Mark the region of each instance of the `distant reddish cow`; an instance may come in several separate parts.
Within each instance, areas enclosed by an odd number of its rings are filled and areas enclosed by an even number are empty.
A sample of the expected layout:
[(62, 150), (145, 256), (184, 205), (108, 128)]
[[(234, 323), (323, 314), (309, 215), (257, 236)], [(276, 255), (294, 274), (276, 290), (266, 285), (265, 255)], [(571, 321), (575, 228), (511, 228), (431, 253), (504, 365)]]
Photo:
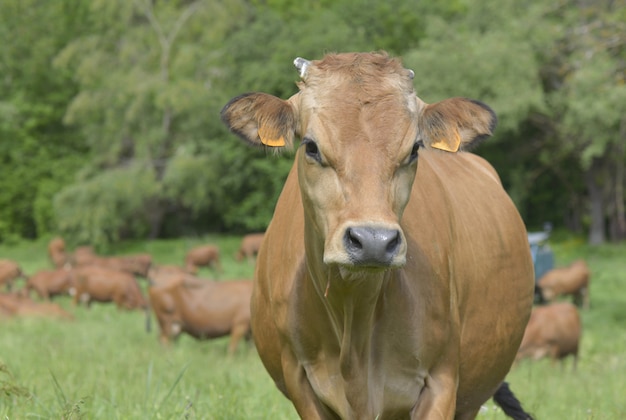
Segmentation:
[(151, 307), (160, 325), (160, 340), (163, 344), (167, 344), (184, 332), (197, 339), (207, 339), (225, 336), (230, 334), (230, 341), (227, 353), (232, 354), (241, 338), (249, 334), (250, 328), (250, 299), (252, 291), (252, 282), (247, 280), (216, 282), (205, 280), (194, 279), (187, 276), (178, 275), (162, 281), (149, 287), (148, 293)]
[(54, 267), (59, 268), (63, 267), (68, 261), (68, 256), (65, 250), (65, 243), (63, 239), (59, 237), (55, 237), (49, 242), (48, 247), (48, 254), (51, 261)]
[(152, 256), (148, 254), (135, 254), (137, 255), (117, 256), (96, 256), (90, 263), (90, 265), (95, 265), (115, 270), (121, 271), (146, 278), (152, 262)]
[(186, 276), (193, 277), (185, 268), (180, 266), (174, 265), (152, 265), (149, 270), (148, 277), (151, 285), (160, 284), (172, 278), (181, 276), (186, 277)]
[(196, 274), (199, 267), (206, 266), (211, 268), (220, 274), (222, 270), (220, 260), (220, 255), (219, 248), (214, 245), (202, 245), (204, 246), (199, 246), (192, 249), (188, 252), (185, 258), (185, 266), (187, 271), (192, 274)]
[(93, 249), (93, 247), (89, 246), (80, 246), (75, 250), (73, 255), (71, 259), (74, 266), (82, 266), (91, 264), (94, 260), (98, 258)]
[(83, 302), (90, 306), (91, 302), (114, 302), (118, 308), (131, 310), (140, 308), (144, 309), (148, 308), (147, 302), (134, 276), (128, 273), (113, 270), (102, 267), (94, 266), (86, 266), (77, 268), (72, 270), (73, 279), (76, 289), (74, 297), (74, 305)]
[(146, 278), (152, 262), (152, 256), (146, 253), (118, 256), (101, 256), (96, 254), (91, 247), (81, 247), (75, 251), (74, 262), (74, 266), (98, 266), (114, 270), (121, 271)]
[(4, 293), (0, 295), (0, 314), (5, 317), (38, 316), (69, 320), (74, 320), (73, 315), (66, 311), (58, 304), (46, 302), (35, 302), (27, 297), (12, 293)]
[(24, 289), (25, 295), (29, 296), (30, 292), (34, 290), (41, 299), (48, 300), (55, 296), (71, 294), (70, 293), (73, 287), (72, 277), (70, 269), (63, 268), (59, 268), (55, 270), (43, 270), (36, 273), (34, 275), (27, 279), (26, 284)]
[(264, 233), (255, 233), (243, 236), (240, 247), (236, 255), (236, 259), (241, 262), (245, 257), (249, 262), (253, 261), (254, 257), (257, 255), (264, 237)]
[(517, 355), (516, 360), (527, 358), (535, 360), (545, 357), (550, 357), (553, 361), (562, 360), (569, 355), (574, 355), (574, 369), (576, 368), (581, 332), (581, 323), (578, 310), (573, 304), (566, 302), (558, 302), (534, 308), (528, 323)]
[(584, 260), (577, 260), (567, 267), (557, 268), (549, 271), (538, 280), (538, 286), (545, 301), (549, 302), (562, 295), (572, 295), (576, 304), (586, 309), (589, 309), (589, 287), (590, 271)]
[(19, 278), (25, 278), (21, 268), (17, 262), (11, 260), (5, 259), (0, 259), (0, 286), (5, 285), (7, 290), (11, 290), (14, 282)]
[(148, 273), (153, 263), (153, 258), (150, 254), (146, 253), (142, 253), (138, 254), (133, 254), (120, 257), (125, 260), (126, 269), (136, 275), (144, 278), (148, 278)]

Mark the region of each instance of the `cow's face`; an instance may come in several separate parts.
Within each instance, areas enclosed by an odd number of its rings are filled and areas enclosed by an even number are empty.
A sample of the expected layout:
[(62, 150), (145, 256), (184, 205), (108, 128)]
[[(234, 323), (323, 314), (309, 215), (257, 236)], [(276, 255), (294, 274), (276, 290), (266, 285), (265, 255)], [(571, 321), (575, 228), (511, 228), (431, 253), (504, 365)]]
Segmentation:
[(485, 105), (463, 99), (454, 99), (431, 105), (424, 104), (415, 94), (412, 85), (412, 72), (403, 68), (398, 61), (381, 54), (342, 54), (329, 56), (320, 61), (295, 60), (301, 72), (300, 92), (286, 101), (264, 94), (249, 94), (234, 99), (222, 110), (222, 117), (231, 130), (252, 143), (274, 146), (291, 145), (295, 134), (302, 139), (296, 155), (299, 181), (307, 222), (324, 244), (323, 259), (326, 264), (337, 264), (345, 268), (385, 268), (402, 266), (406, 259), (406, 240), (399, 223), (410, 195), (416, 171), (420, 147), (433, 147), (455, 153), (462, 144), (491, 133), (495, 120), (493, 114)]
[(324, 240), (324, 263), (346, 266), (371, 267), (395, 267), (404, 265), (406, 253), (406, 240), (399, 224), (403, 211), (408, 201), (417, 165), (418, 150), (420, 146), (417, 123), (418, 112), (425, 105), (415, 97), (409, 72), (398, 65), (389, 71), (387, 58), (365, 65), (359, 62), (359, 56), (354, 56), (353, 61), (336, 68), (324, 61), (310, 66), (299, 93), (291, 101), (299, 116), (301, 143), (296, 156), (298, 163), (298, 174), (307, 220)]

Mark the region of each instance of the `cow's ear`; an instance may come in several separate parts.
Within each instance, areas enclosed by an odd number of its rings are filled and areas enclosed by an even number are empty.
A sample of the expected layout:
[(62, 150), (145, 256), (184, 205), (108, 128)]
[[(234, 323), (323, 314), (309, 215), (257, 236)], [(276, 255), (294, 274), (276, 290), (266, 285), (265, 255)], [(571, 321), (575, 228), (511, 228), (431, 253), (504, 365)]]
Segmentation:
[(246, 141), (254, 145), (263, 145), (271, 147), (292, 147), (297, 121), (295, 109), (291, 102), (265, 93), (249, 93), (234, 98), (225, 105), (221, 112), (221, 119), (232, 131)]
[(492, 135), (497, 123), (497, 118), (493, 110), (488, 106), (481, 102), (464, 98), (452, 98), (433, 104), (427, 105), (423, 112), (421, 119), (421, 124), (424, 142), (430, 147), (451, 152), (455, 152), (459, 150), (466, 150), (478, 144), (484, 139)]

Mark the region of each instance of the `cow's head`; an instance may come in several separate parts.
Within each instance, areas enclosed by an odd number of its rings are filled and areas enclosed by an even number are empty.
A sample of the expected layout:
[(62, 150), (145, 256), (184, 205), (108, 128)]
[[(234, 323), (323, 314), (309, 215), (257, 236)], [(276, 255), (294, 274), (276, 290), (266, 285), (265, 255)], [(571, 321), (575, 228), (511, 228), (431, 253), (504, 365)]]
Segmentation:
[(382, 53), (367, 54), (352, 53), (326, 56), (323, 60), (310, 62), (299, 57), (294, 63), (300, 72), (299, 92), (286, 101), (265, 93), (249, 93), (233, 99), (222, 109), (222, 119), (231, 130), (250, 143), (272, 147), (291, 147), (296, 136), (302, 138), (296, 156), (299, 181), (307, 220), (324, 242), (324, 263), (349, 267), (385, 268), (402, 266), (406, 259), (406, 241), (399, 222), (410, 195), (416, 172), (419, 149), (423, 147), (438, 149), (453, 153), (491, 134), (496, 121), (493, 111), (482, 103), (461, 98), (448, 99), (434, 104), (426, 104), (416, 96), (412, 84), (413, 72), (402, 67), (401, 62)]

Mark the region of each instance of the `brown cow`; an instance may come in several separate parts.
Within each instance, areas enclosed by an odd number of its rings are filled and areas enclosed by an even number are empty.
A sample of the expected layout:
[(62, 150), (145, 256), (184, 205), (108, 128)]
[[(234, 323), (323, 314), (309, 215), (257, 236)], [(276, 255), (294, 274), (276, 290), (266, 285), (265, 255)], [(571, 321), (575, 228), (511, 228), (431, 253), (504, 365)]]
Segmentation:
[(533, 309), (528, 323), (517, 355), (516, 360), (527, 358), (535, 360), (545, 357), (550, 357), (553, 361), (562, 360), (569, 355), (574, 355), (574, 369), (576, 368), (581, 332), (581, 321), (577, 307), (568, 302), (558, 302), (542, 306), (538, 306)]
[(189, 274), (187, 270), (183, 267), (175, 265), (152, 265), (148, 273), (148, 279), (150, 280), (150, 284), (156, 284), (175, 276), (183, 276)]
[(147, 302), (134, 276), (128, 273), (97, 266), (87, 266), (83, 267), (78, 267), (72, 270), (73, 281), (75, 286), (74, 303), (76, 306), (79, 302), (83, 302), (89, 307), (93, 301), (100, 302), (114, 302), (118, 308), (132, 310), (141, 308), (147, 311), (148, 307)]
[(34, 290), (41, 299), (48, 300), (55, 296), (70, 294), (73, 290), (73, 280), (70, 269), (63, 268), (59, 268), (55, 270), (42, 270), (36, 273), (27, 279), (24, 289), (25, 295), (30, 295), (30, 292)]
[(48, 253), (50, 260), (55, 268), (60, 268), (67, 264), (69, 260), (67, 253), (66, 254), (65, 241), (60, 237), (55, 237), (49, 242), (48, 247)]
[(68, 312), (59, 305), (55, 303), (43, 302), (34, 302), (28, 297), (20, 294), (8, 293), (0, 293), (0, 313), (6, 317), (37, 316), (54, 318), (68, 320), (73, 320), (74, 316)]
[(208, 280), (198, 280), (187, 274), (163, 278), (157, 283), (149, 287), (148, 292), (151, 307), (159, 323), (160, 329), (160, 340), (163, 344), (167, 344), (184, 332), (197, 339), (205, 339), (221, 337), (230, 334), (230, 341), (228, 347), (228, 353), (233, 354), (240, 339), (248, 334), (250, 329), (250, 298), (252, 291), (252, 282), (248, 280), (216, 282)]
[(252, 262), (257, 254), (259, 250), (264, 237), (264, 233), (254, 233), (245, 235), (242, 239), (240, 247), (235, 257), (237, 261), (241, 261), (245, 258), (250, 262)]
[(185, 266), (187, 271), (192, 274), (196, 274), (199, 267), (208, 266), (218, 273), (222, 273), (222, 269), (220, 261), (220, 255), (219, 248), (214, 245), (202, 245), (204, 246), (199, 246), (192, 249), (186, 254), (185, 261)]
[(7, 290), (11, 290), (15, 281), (20, 278), (26, 278), (20, 266), (17, 262), (11, 260), (5, 259), (0, 259), (0, 286), (4, 285)]
[(136, 255), (118, 256), (97, 256), (90, 261), (89, 265), (101, 266), (113, 270), (121, 271), (146, 278), (152, 262), (152, 257), (148, 254), (134, 254)]
[(295, 60), (301, 74), (300, 91), (286, 101), (264, 93), (249, 93), (233, 99), (222, 109), (222, 118), (232, 131), (255, 145), (290, 146), (297, 135), (302, 139), (257, 259), (252, 307), (252, 332), (260, 357), (279, 389), (289, 398), (302, 418), (386, 419), (391, 418), (474, 419), (482, 404), (499, 388), (516, 355), (533, 302), (533, 265), (524, 224), (494, 170), (484, 159), (462, 150), (491, 134), (497, 119), (490, 108), (479, 102), (458, 97), (429, 105), (417, 97), (413, 89), (412, 72), (384, 53), (327, 55), (322, 61)]
[(74, 262), (74, 266), (99, 266), (114, 270), (127, 272), (127, 273), (147, 278), (149, 270), (152, 264), (152, 255), (145, 253), (117, 256), (101, 256), (96, 254), (91, 247), (81, 247), (75, 251)]
[(147, 253), (141, 253), (137, 254), (126, 255), (121, 257), (125, 262), (126, 270), (136, 275), (144, 278), (148, 278), (148, 273), (153, 262), (153, 259), (151, 255)]
[(570, 265), (566, 267), (552, 269), (546, 273), (539, 279), (537, 283), (543, 299), (548, 302), (553, 301), (557, 296), (572, 295), (575, 303), (585, 309), (589, 309), (589, 287), (590, 271), (584, 260), (576, 260)]

